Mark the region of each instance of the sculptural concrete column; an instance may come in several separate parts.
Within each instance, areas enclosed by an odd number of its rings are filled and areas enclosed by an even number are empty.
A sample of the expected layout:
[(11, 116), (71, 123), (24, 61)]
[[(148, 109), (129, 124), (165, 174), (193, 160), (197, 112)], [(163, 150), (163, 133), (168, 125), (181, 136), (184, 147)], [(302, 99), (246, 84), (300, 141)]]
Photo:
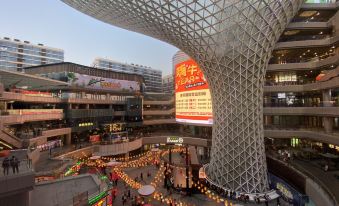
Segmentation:
[(265, 192), (268, 188), (263, 136), (263, 115), (262, 102), (264, 77), (268, 61), (275, 44), (287, 24), (297, 11), (303, 0), (62, 0), (67, 4), (87, 14), (110, 24), (148, 35), (167, 42), (179, 48), (193, 58), (199, 64), (207, 79), (210, 87), (212, 97), (214, 120), (212, 139), (212, 153), (208, 173), (209, 178), (219, 185), (236, 191), (250, 193)]

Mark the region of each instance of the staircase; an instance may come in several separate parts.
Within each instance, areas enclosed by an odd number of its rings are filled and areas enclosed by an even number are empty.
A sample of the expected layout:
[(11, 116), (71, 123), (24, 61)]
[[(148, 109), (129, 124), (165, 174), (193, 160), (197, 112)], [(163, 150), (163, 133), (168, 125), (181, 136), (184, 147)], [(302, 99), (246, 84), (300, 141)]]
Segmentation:
[(6, 130), (8, 129), (2, 128), (4, 129), (0, 130), (0, 139), (16, 148), (22, 148), (23, 146), (23, 140), (10, 133), (10, 132)]

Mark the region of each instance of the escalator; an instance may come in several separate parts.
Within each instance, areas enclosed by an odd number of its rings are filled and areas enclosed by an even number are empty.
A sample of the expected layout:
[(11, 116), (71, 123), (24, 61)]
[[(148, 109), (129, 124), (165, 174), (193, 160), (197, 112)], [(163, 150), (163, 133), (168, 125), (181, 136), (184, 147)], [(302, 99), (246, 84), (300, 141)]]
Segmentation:
[(11, 134), (9, 130), (4, 128), (4, 129), (0, 131), (0, 143), (3, 147), (12, 148), (10, 149), (17, 148), (22, 148), (23, 146), (23, 140), (17, 137), (13, 134)]

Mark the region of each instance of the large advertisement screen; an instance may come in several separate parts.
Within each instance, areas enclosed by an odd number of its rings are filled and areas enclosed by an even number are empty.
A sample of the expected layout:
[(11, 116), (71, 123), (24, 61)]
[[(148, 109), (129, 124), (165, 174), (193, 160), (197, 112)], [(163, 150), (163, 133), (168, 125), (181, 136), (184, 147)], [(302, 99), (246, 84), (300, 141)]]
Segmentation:
[(212, 106), (211, 97), (207, 82), (202, 71), (200, 69), (197, 64), (194, 60), (191, 59), (175, 65), (175, 87), (176, 109), (176, 121), (179, 122), (197, 124), (206, 124), (211, 125), (213, 124), (212, 113)]
[(140, 90), (140, 86), (139, 82), (133, 81), (124, 80), (112, 79), (81, 74), (70, 72), (67, 75), (69, 83), (72, 85), (77, 86), (83, 87), (91, 89), (105, 90), (121, 92), (139, 92)]

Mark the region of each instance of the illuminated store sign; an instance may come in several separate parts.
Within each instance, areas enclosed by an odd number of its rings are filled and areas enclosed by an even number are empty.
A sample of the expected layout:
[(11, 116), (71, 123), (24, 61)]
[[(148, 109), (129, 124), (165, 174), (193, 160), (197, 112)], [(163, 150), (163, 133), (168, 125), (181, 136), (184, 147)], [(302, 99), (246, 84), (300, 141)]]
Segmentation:
[(106, 124), (105, 127), (108, 132), (119, 132), (124, 131), (124, 124), (120, 123), (115, 123), (111, 124)]
[(198, 66), (193, 60), (189, 60), (180, 63), (175, 66), (175, 87), (176, 109), (176, 121), (178, 122), (198, 124), (207, 124), (211, 125), (213, 123), (212, 114), (212, 108), (211, 95), (209, 90), (208, 85), (203, 73)]
[(182, 144), (184, 142), (183, 138), (179, 137), (167, 137), (167, 143), (176, 144)]

